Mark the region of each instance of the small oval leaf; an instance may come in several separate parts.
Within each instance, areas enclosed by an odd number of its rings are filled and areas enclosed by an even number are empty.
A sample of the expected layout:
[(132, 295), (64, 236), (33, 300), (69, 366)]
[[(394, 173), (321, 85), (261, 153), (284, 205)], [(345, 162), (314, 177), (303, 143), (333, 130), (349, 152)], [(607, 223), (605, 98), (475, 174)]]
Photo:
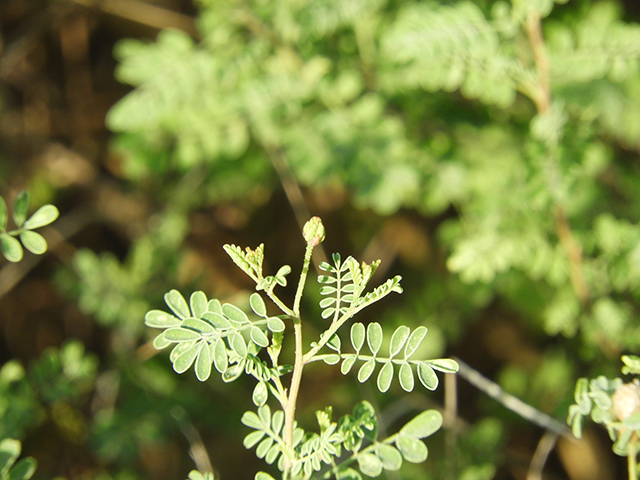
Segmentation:
[(389, 361), (390, 362), (385, 362), (378, 375), (377, 380), (377, 385), (380, 392), (385, 393), (389, 388), (391, 384), (393, 378), (394, 372), (393, 364)]
[(428, 451), (426, 445), (420, 440), (414, 437), (411, 437), (400, 435), (396, 439), (396, 445), (406, 461), (413, 463), (422, 463), (428, 458)]
[(180, 374), (183, 373), (190, 368), (203, 346), (203, 342), (198, 342), (190, 347), (190, 348), (178, 356), (173, 362), (173, 367), (176, 372)]
[(243, 441), (243, 445), (248, 449), (252, 448), (262, 440), (266, 432), (258, 430), (259, 431), (254, 431), (250, 433), (245, 437)]
[(201, 318), (206, 321), (212, 325), (217, 329), (224, 330), (231, 328), (231, 324), (228, 319), (225, 318), (222, 314), (214, 312), (209, 311), (202, 314)]
[(357, 357), (355, 356), (350, 356), (345, 358), (341, 366), (341, 372), (343, 375), (347, 375), (351, 370), (357, 359)]
[(382, 472), (382, 461), (375, 455), (371, 453), (366, 453), (358, 456), (357, 459), (359, 468), (362, 473), (370, 477), (378, 477)]
[(279, 318), (277, 317), (269, 317), (267, 325), (270, 331), (277, 333), (281, 332), (285, 330), (285, 325), (283, 321)]
[(253, 293), (250, 297), (250, 305), (252, 309), (255, 314), (261, 317), (266, 318), (266, 306), (261, 296), (257, 293)]
[(165, 339), (172, 342), (181, 342), (197, 340), (201, 338), (201, 334), (192, 330), (176, 327), (178, 328), (171, 328), (165, 331), (164, 334)]
[(363, 324), (359, 322), (357, 322), (352, 325), (351, 330), (351, 341), (354, 348), (356, 352), (360, 351), (364, 343), (365, 339), (365, 328)]
[(169, 307), (179, 318), (184, 319), (190, 316), (190, 312), (186, 301), (180, 292), (174, 289), (164, 295), (165, 302)]
[(443, 423), (442, 415), (436, 410), (428, 410), (421, 413), (408, 422), (399, 432), (401, 435), (419, 438), (424, 438), (431, 435), (440, 429)]
[(404, 354), (405, 359), (410, 358), (420, 346), (427, 333), (427, 328), (423, 326), (418, 326), (413, 332), (410, 337), (408, 342), (407, 342)]
[(256, 326), (252, 326), (250, 330), (250, 337), (253, 342), (260, 347), (266, 348), (269, 344), (269, 340), (265, 334), (260, 328)]
[(423, 361), (418, 364), (418, 376), (422, 384), (428, 389), (433, 391), (437, 388), (439, 381), (437, 376), (434, 370), (427, 363)]
[(228, 358), (225, 344), (221, 339), (215, 343), (213, 350), (213, 356), (214, 364), (216, 369), (219, 373), (224, 374), (227, 369), (228, 365)]
[(367, 341), (370, 349), (374, 356), (378, 353), (382, 344), (383, 338), (383, 332), (382, 328), (379, 323), (373, 322), (368, 325), (367, 330)]
[(340, 362), (340, 356), (337, 354), (329, 354), (327, 355), (326, 355), (322, 358), (325, 363), (329, 365), (334, 365)]
[(413, 391), (414, 386), (415, 382), (413, 371), (410, 364), (406, 363), (403, 363), (400, 368), (399, 375), (399, 381), (401, 386), (405, 391), (409, 392)]
[(181, 324), (181, 320), (174, 316), (166, 312), (159, 310), (152, 310), (147, 312), (145, 316), (145, 325), (152, 328), (167, 328), (179, 326)]
[(381, 460), (383, 468), (388, 471), (395, 471), (399, 470), (402, 464), (402, 455), (396, 448), (391, 445), (385, 444), (378, 444), (376, 448), (376, 453), (379, 459)]
[(8, 261), (13, 262), (19, 262), (23, 257), (23, 250), (21, 245), (19, 241), (14, 237), (4, 233), (0, 234), (0, 248), (3, 254)]
[(51, 223), (58, 218), (59, 214), (58, 210), (55, 206), (51, 205), (44, 205), (37, 210), (26, 222), (25, 220), (23, 227), (27, 229), (35, 229), (47, 225)]
[(247, 347), (244, 338), (239, 333), (234, 333), (230, 339), (230, 346), (232, 350), (234, 350), (239, 357), (244, 358), (247, 356)]
[(206, 381), (209, 377), (211, 373), (212, 363), (211, 353), (207, 342), (201, 342), (203, 344), (203, 348), (200, 351), (197, 357), (195, 368), (196, 377), (202, 382)]
[(35, 254), (40, 255), (46, 252), (48, 247), (47, 243), (44, 237), (38, 233), (27, 230), (21, 232), (19, 236), (22, 243), (26, 249)]
[(459, 365), (455, 360), (449, 359), (433, 359), (426, 362), (434, 369), (446, 373), (457, 373), (459, 369)]
[(265, 382), (258, 382), (255, 387), (252, 394), (252, 399), (254, 404), (259, 407), (265, 404), (268, 398), (268, 390), (267, 386)]
[(165, 339), (163, 333), (157, 335), (153, 341), (153, 347), (158, 350), (164, 349), (168, 346), (173, 344), (173, 342), (171, 342)]
[(203, 334), (213, 334), (215, 331), (214, 327), (209, 323), (205, 321), (195, 318), (190, 317), (183, 320), (181, 324), (181, 328), (187, 328)]
[(375, 368), (375, 361), (372, 359), (370, 359), (361, 366), (358, 372), (358, 379), (360, 383), (363, 383), (369, 379), (373, 372)]
[(230, 320), (239, 324), (240, 325), (245, 324), (249, 322), (247, 315), (239, 308), (231, 304), (226, 303), (222, 305), (222, 313)]
[(392, 358), (396, 356), (404, 346), (406, 342), (409, 337), (410, 331), (409, 327), (402, 325), (395, 330), (392, 336), (390, 344), (390, 357)]
[(197, 291), (192, 294), (190, 298), (190, 307), (193, 317), (197, 318), (201, 318), (202, 314), (204, 314), (207, 310), (208, 305), (208, 301), (205, 293), (201, 291)]

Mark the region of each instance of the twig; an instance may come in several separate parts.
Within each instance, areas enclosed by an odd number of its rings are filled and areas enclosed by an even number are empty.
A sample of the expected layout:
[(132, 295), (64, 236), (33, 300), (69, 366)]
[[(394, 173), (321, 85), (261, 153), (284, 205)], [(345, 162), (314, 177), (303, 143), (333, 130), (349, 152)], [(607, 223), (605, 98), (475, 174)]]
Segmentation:
[(572, 439), (573, 435), (569, 427), (505, 391), (496, 383), (484, 376), (479, 372), (458, 358), (453, 358), (459, 365), (459, 374), (477, 388), (493, 398), (507, 408), (519, 415), (523, 418), (539, 426), (556, 434)]
[(527, 475), (526, 480), (542, 480), (542, 472), (549, 455), (555, 446), (559, 434), (547, 430), (541, 438), (539, 442), (531, 462)]

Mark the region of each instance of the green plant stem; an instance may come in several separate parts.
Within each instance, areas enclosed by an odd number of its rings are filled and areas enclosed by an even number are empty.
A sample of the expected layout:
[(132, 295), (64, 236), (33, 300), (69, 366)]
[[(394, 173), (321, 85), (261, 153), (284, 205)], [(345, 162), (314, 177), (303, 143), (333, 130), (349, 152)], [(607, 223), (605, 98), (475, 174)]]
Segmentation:
[(629, 480), (638, 480), (637, 467), (637, 437), (634, 433), (634, 438), (630, 441), (627, 448), (628, 450), (627, 456), (628, 458), (628, 468)]
[[(313, 245), (308, 243), (305, 251), (305, 255), (302, 269), (294, 301), (292, 318), (293, 322), (295, 344), (294, 365), (289, 392), (284, 410), (285, 420), (283, 436), (284, 441), (287, 446), (292, 447), (296, 405), (304, 366), (303, 358), (302, 335), (302, 325), (299, 311), (302, 294), (306, 281), (313, 249)], [(289, 459), (285, 457), (284, 469), (286, 478), (291, 467)]]

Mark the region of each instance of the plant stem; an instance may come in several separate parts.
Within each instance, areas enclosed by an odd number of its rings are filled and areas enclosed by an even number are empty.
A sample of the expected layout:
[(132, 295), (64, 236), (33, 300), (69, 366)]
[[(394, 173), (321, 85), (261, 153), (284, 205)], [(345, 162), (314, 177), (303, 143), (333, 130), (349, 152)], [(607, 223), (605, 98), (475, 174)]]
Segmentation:
[[(309, 242), (306, 248), (304, 260), (302, 269), (294, 301), (292, 318), (293, 322), (295, 344), (294, 365), (289, 392), (284, 410), (285, 420), (283, 436), (284, 441), (287, 446), (292, 447), (296, 405), (304, 366), (303, 360), (302, 329), (300, 314), (300, 303), (306, 280), (313, 249), (313, 245)], [(291, 467), (289, 460), (285, 455), (285, 460), (284, 469), (286, 478)]]
[(637, 437), (634, 433), (634, 438), (630, 441), (627, 448), (628, 450), (627, 456), (628, 458), (628, 468), (629, 480), (638, 480), (637, 467)]

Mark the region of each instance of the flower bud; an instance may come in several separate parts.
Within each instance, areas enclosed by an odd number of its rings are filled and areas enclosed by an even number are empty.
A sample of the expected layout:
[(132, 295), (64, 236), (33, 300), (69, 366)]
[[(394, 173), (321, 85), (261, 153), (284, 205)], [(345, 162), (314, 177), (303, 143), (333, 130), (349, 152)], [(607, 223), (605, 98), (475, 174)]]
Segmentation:
[(627, 383), (620, 386), (612, 396), (612, 409), (614, 414), (618, 420), (623, 421), (625, 420), (633, 414), (640, 411), (640, 386), (636, 383)]
[(303, 236), (308, 245), (315, 246), (320, 244), (325, 238), (325, 229), (320, 218), (316, 216), (314, 216), (304, 225), (303, 230)]

